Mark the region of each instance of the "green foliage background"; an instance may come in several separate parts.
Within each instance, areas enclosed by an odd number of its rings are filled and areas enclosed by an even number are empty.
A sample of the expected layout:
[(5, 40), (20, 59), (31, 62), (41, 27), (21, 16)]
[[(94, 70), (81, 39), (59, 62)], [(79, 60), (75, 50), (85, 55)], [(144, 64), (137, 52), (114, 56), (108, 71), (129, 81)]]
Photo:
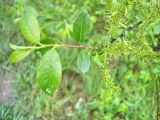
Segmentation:
[[(0, 0), (0, 73), (1, 77), (0, 82), (0, 87), (3, 80), (6, 75), (11, 79), (11, 86), (12, 91), (11, 98), (5, 102), (0, 103), (0, 119), (5, 120), (78, 120), (118, 120), (122, 119), (129, 120), (155, 120), (157, 116), (156, 83), (160, 78), (160, 69), (159, 60), (151, 62), (149, 58), (143, 60), (144, 57), (150, 50), (159, 51), (160, 46), (160, 0), (127, 0), (123, 1), (113, 0), (86, 0), (81, 0), (77, 2), (76, 0), (31, 0), (27, 1), (23, 0), (17, 0), (13, 1), (9, 0)], [(76, 43), (71, 37), (71, 33), (72, 25), (78, 12), (83, 8), (87, 9), (91, 17), (91, 32), (89, 36), (91, 45), (99, 46), (100, 45), (106, 45), (110, 46), (106, 50), (107, 55), (112, 56), (107, 60), (108, 64), (102, 62), (105, 56), (94, 56), (91, 62), (91, 69), (85, 74), (83, 74), (77, 69), (76, 60), (79, 50), (75, 49), (65, 49), (59, 50), (63, 68), (63, 75), (61, 85), (57, 92), (57, 94), (52, 97), (44, 93), (39, 89), (35, 80), (36, 63), (42, 55), (37, 52), (33, 53), (23, 61), (17, 64), (10, 64), (8, 61), (8, 57), (11, 52), (11, 50), (8, 45), (9, 42), (19, 45), (28, 45), (28, 43), (24, 41), (19, 29), (14, 20), (19, 17), (22, 8), (26, 5), (33, 6), (38, 12), (39, 16), (38, 18), (42, 32), (41, 34), (42, 38), (48, 36), (57, 38), (66, 43)], [(131, 25), (136, 23), (141, 20), (143, 20), (143, 25), (128, 33), (124, 40), (126, 43), (134, 45), (135, 52), (133, 50), (131, 55), (124, 54), (126, 53), (125, 43), (120, 45), (121, 40), (117, 43), (112, 44), (110, 39), (116, 37), (125, 29)], [(110, 82), (105, 81), (103, 77), (106, 77)], [(103, 70), (97, 66), (105, 66)], [(117, 85), (120, 89), (117, 93)], [(134, 53), (139, 53), (139, 56), (135, 55)], [(111, 76), (107, 74), (111, 72)], [(111, 81), (108, 78), (113, 78)], [(144, 49), (139, 49), (141, 47)]]

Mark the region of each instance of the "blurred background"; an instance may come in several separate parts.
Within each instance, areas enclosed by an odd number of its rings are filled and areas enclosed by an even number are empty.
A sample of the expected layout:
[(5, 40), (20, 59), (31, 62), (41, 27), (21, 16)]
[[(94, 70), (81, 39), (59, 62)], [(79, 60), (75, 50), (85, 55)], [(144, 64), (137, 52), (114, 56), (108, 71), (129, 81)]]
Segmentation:
[[(120, 3), (118, 0), (113, 0), (112, 2), (109, 0), (14, 0), (0, 0), (0, 120), (156, 120), (157, 118), (158, 105), (160, 89), (159, 90), (160, 84), (159, 80), (160, 78), (160, 63), (154, 63), (150, 64), (139, 61), (139, 63), (129, 56), (115, 58), (110, 61), (111, 67), (111, 75), (116, 85), (118, 85), (121, 89), (119, 94), (111, 97), (111, 99), (101, 97), (103, 79), (101, 72), (98, 66), (100, 64), (104, 64), (95, 57), (92, 61), (91, 68), (86, 74), (82, 74), (78, 69), (76, 64), (76, 60), (79, 50), (75, 49), (63, 49), (59, 51), (63, 69), (63, 76), (60, 88), (54, 96), (49, 96), (38, 88), (35, 77), (36, 64), (40, 57), (40, 55), (36, 53), (32, 53), (31, 55), (21, 62), (14, 64), (8, 63), (8, 58), (12, 51), (9, 47), (8, 43), (13, 43), (17, 45), (28, 45), (21, 34), (18, 26), (15, 22), (24, 6), (28, 5), (34, 7), (37, 11), (39, 15), (38, 20), (40, 24), (42, 38), (48, 36), (57, 38), (66, 43), (74, 43), (74, 41), (71, 37), (72, 26), (77, 15), (82, 8), (86, 8), (89, 13), (91, 18), (91, 32), (89, 37), (95, 45), (103, 44), (107, 39), (107, 35), (109, 34), (114, 37), (129, 26), (135, 23), (154, 11), (155, 6), (150, 7), (149, 2), (156, 2), (156, 0), (140, 0), (126, 1), (125, 6), (115, 9)], [(146, 43), (148, 44), (156, 51), (160, 51), (160, 19), (157, 17), (156, 19), (152, 19), (136, 30), (127, 35), (126, 40), (130, 40), (145, 39)], [(110, 18), (111, 13), (117, 12), (122, 13)], [(136, 4), (130, 5), (135, 2)], [(145, 34), (145, 36), (140, 36)]]

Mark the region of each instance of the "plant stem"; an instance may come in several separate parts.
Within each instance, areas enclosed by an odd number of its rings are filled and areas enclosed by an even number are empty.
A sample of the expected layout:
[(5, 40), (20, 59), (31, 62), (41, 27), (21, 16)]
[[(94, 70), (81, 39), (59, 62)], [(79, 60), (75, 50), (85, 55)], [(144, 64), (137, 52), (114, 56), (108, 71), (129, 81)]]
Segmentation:
[(44, 44), (46, 45), (42, 44), (41, 46), (35, 47), (35, 49), (38, 49), (50, 47), (55, 47), (68, 48), (78, 48), (85, 49), (96, 50), (96, 48), (89, 46), (77, 45), (73, 45), (59, 44)]
[[(110, 39), (111, 43), (112, 43), (118, 39), (119, 38), (124, 39), (122, 38), (126, 37), (127, 33), (130, 33), (128, 32), (132, 31), (140, 26), (143, 22), (144, 21), (140, 21), (138, 22), (132, 26), (128, 27), (127, 29), (117, 36), (117, 38), (112, 38)], [(102, 48), (107, 47), (107, 45), (103, 45), (99, 47), (96, 49), (99, 50)], [(104, 53), (102, 53), (102, 52), (98, 54), (100, 55)]]
[(12, 47), (14, 48), (10, 47), (13, 49), (20, 50), (32, 49), (35, 50), (43, 48), (54, 47), (69, 48), (75, 48), (84, 49), (93, 50), (97, 50), (97, 48), (95, 47), (89, 46), (79, 45), (75, 45), (61, 44), (43, 44), (39, 43), (38, 45), (40, 46), (17, 46), (17, 48)]
[(119, 38), (121, 38), (121, 39), (125, 37), (127, 34), (129, 32), (140, 26), (143, 22), (144, 21), (139, 21), (139, 22), (135, 24), (132, 26), (128, 27), (125, 31), (120, 34), (119, 34), (117, 38), (112, 38), (111, 41), (112, 42), (116, 41), (118, 37)]

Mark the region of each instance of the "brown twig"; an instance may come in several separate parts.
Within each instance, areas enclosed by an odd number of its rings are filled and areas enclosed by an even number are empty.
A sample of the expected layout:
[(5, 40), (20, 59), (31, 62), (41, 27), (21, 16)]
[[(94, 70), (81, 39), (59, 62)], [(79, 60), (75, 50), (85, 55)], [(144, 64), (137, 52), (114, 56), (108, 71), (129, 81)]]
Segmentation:
[(69, 48), (78, 48), (89, 49), (94, 50), (96, 48), (89, 46), (77, 45), (73, 45), (59, 44), (46, 44), (48, 45), (44, 45), (44, 47), (56, 47)]
[[(111, 43), (112, 43), (118, 39), (119, 38), (123, 39), (127, 34), (129, 32), (135, 29), (140, 26), (140, 25), (144, 22), (140, 21), (139, 22), (129, 27), (123, 32), (120, 34), (119, 34), (117, 38), (112, 38), (110, 39)], [(107, 47), (107, 45), (103, 45), (99, 47), (98, 46), (97, 50), (101, 50), (101, 48)], [(103, 54), (103, 52), (100, 52), (99, 55)]]
[(119, 34), (117, 38), (113, 38), (111, 39), (111, 43), (112, 43), (118, 39), (119, 38), (124, 38), (127, 34), (129, 32), (135, 29), (140, 26), (140, 25), (144, 22), (140, 21), (139, 22), (135, 24), (132, 26), (128, 27), (125, 31), (120, 34)]

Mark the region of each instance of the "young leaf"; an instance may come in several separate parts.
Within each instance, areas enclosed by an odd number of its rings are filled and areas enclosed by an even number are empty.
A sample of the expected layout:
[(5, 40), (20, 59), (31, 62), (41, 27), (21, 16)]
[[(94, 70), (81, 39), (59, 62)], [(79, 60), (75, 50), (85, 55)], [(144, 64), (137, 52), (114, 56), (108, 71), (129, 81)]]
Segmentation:
[(35, 16), (29, 12), (27, 13), (28, 12), (24, 13), (20, 21), (20, 26), (21, 32), (26, 39), (27, 40), (32, 43), (34, 44), (38, 44), (40, 41), (40, 31), (39, 24)]
[(20, 50), (31, 49), (29, 47), (25, 46), (19, 46), (9, 43), (10, 48), (12, 48), (14, 50)]
[(89, 70), (90, 64), (90, 54), (86, 51), (81, 51), (79, 55), (78, 56), (77, 60), (77, 64), (78, 68), (82, 71), (81, 72), (85, 73)]
[(19, 62), (20, 61), (30, 54), (32, 50), (30, 49), (27, 49), (23, 50), (18, 50), (12, 51), (14, 52), (10, 55), (9, 60), (11, 63)]
[(84, 41), (90, 30), (90, 17), (87, 11), (86, 10), (82, 10), (78, 17), (77, 18), (74, 24), (73, 29), (73, 34), (74, 38), (80, 42), (81, 43)]
[(41, 89), (47, 93), (51, 95), (55, 92), (60, 84), (62, 73), (62, 68), (59, 56), (57, 52), (55, 51), (57, 50), (52, 49), (48, 51), (41, 59), (37, 67), (37, 76), (36, 74), (37, 78), (38, 84)]
[(55, 38), (45, 38), (47, 39), (42, 39), (41, 42), (43, 44), (58, 44), (56, 43), (61, 44), (63, 43), (59, 40)]
[(26, 13), (34, 16), (37, 17), (38, 15), (37, 11), (32, 7), (30, 6), (25, 6), (23, 7), (24, 9), (25, 14)]

